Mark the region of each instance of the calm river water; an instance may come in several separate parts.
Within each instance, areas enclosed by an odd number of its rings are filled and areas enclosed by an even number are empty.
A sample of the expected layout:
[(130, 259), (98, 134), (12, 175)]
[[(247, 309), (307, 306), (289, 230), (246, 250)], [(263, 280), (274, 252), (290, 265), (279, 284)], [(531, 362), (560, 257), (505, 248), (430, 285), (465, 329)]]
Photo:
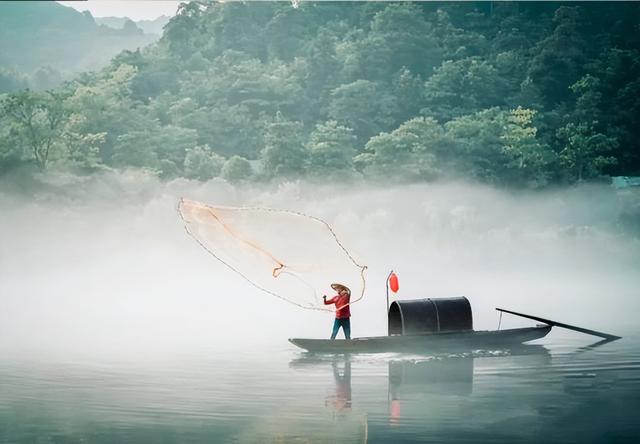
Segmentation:
[(196, 442), (317, 443), (490, 442), (601, 443), (640, 442), (640, 337), (630, 337), (594, 348), (587, 347), (589, 338), (553, 333), (547, 338), (520, 350), (480, 350), (465, 354), (442, 356), (374, 355), (310, 355), (285, 344), (280, 347), (227, 354), (212, 352), (195, 355), (139, 356), (124, 359), (72, 358), (6, 353), (0, 363), (0, 443), (183, 443)]

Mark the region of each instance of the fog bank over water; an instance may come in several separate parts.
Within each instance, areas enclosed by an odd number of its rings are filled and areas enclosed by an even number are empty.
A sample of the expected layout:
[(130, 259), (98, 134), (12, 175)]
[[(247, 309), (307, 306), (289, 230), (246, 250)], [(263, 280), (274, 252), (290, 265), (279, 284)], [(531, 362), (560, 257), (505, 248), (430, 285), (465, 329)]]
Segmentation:
[[(400, 275), (400, 298), (467, 296), (471, 301), (476, 329), (495, 329), (498, 321), (495, 305), (622, 335), (637, 333), (635, 314), (640, 308), (640, 240), (619, 228), (620, 196), (608, 186), (589, 186), (535, 193), (507, 192), (477, 185), (451, 184), (391, 186), (287, 184), (276, 186), (234, 188), (223, 182), (198, 183), (181, 180), (164, 184), (137, 173), (95, 177), (83, 183), (50, 182), (47, 192), (23, 193), (0, 191), (0, 348), (5, 350), (72, 351), (106, 353), (172, 353), (200, 350), (252, 349), (254, 345), (274, 344), (287, 349), (287, 337), (327, 337), (332, 321), (332, 314), (306, 311), (258, 291), (206, 253), (185, 232), (175, 207), (180, 196), (218, 205), (263, 206), (300, 211), (327, 220), (357, 259), (368, 266), (366, 298), (353, 307), (352, 329), (355, 336), (386, 334), (384, 278), (392, 267)], [(528, 321), (504, 318), (503, 327), (530, 325)], [(313, 240), (306, 247), (313, 256)]]

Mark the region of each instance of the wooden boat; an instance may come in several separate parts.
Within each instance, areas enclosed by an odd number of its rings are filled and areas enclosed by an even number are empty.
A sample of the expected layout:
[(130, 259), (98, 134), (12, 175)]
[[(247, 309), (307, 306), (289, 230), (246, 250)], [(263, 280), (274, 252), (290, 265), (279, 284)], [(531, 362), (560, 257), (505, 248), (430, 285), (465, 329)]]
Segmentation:
[(429, 333), (410, 335), (401, 335), (357, 338), (350, 340), (343, 340), (291, 338), (290, 342), (295, 345), (310, 352), (327, 353), (364, 353), (446, 351), (452, 350), (500, 348), (517, 345), (546, 336), (553, 327), (549, 325), (543, 325), (534, 327), (489, 331), (472, 331)]
[(467, 299), (463, 298), (431, 299), (397, 301), (392, 304), (388, 312), (389, 328), (389, 336), (365, 337), (348, 340), (290, 338), (291, 343), (310, 352), (323, 353), (374, 353), (397, 352), (403, 353), (448, 352), (483, 349), (506, 348), (518, 346), (524, 343), (545, 337), (551, 330), (554, 325), (601, 337), (608, 341), (619, 339), (618, 336), (574, 326), (538, 317), (497, 308), (496, 310), (535, 320), (544, 323), (533, 327), (488, 331), (475, 331), (472, 327), (471, 307)]

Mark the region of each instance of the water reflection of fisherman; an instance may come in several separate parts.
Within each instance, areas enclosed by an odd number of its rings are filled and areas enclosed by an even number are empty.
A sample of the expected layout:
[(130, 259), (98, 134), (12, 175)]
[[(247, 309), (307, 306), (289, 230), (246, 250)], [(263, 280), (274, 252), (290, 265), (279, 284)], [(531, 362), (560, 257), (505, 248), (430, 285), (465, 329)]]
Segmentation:
[(345, 358), (344, 369), (341, 375), (340, 370), (336, 361), (332, 361), (332, 366), (335, 383), (336, 395), (328, 397), (325, 404), (333, 406), (338, 411), (342, 411), (346, 409), (350, 409), (352, 405), (351, 394), (351, 364), (349, 360)]
[(327, 300), (327, 296), (323, 294), (323, 300), (325, 305), (336, 304), (336, 317), (334, 321), (333, 329), (331, 337), (332, 341), (336, 337), (341, 326), (342, 327), (346, 340), (350, 339), (350, 298), (351, 292), (349, 288), (341, 284), (335, 283), (331, 284), (332, 289), (338, 292), (338, 294), (330, 299)]

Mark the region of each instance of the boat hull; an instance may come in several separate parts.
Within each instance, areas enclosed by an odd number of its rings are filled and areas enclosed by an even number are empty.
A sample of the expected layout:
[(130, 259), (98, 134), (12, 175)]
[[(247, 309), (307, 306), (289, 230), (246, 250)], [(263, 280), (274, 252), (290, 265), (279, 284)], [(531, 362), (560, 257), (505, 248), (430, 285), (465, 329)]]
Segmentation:
[(535, 327), (489, 331), (476, 331), (446, 332), (425, 334), (366, 337), (349, 340), (342, 340), (294, 338), (288, 339), (291, 343), (310, 352), (325, 353), (376, 353), (399, 352), (446, 352), (458, 350), (470, 350), (512, 346), (545, 337), (553, 326), (545, 325)]

